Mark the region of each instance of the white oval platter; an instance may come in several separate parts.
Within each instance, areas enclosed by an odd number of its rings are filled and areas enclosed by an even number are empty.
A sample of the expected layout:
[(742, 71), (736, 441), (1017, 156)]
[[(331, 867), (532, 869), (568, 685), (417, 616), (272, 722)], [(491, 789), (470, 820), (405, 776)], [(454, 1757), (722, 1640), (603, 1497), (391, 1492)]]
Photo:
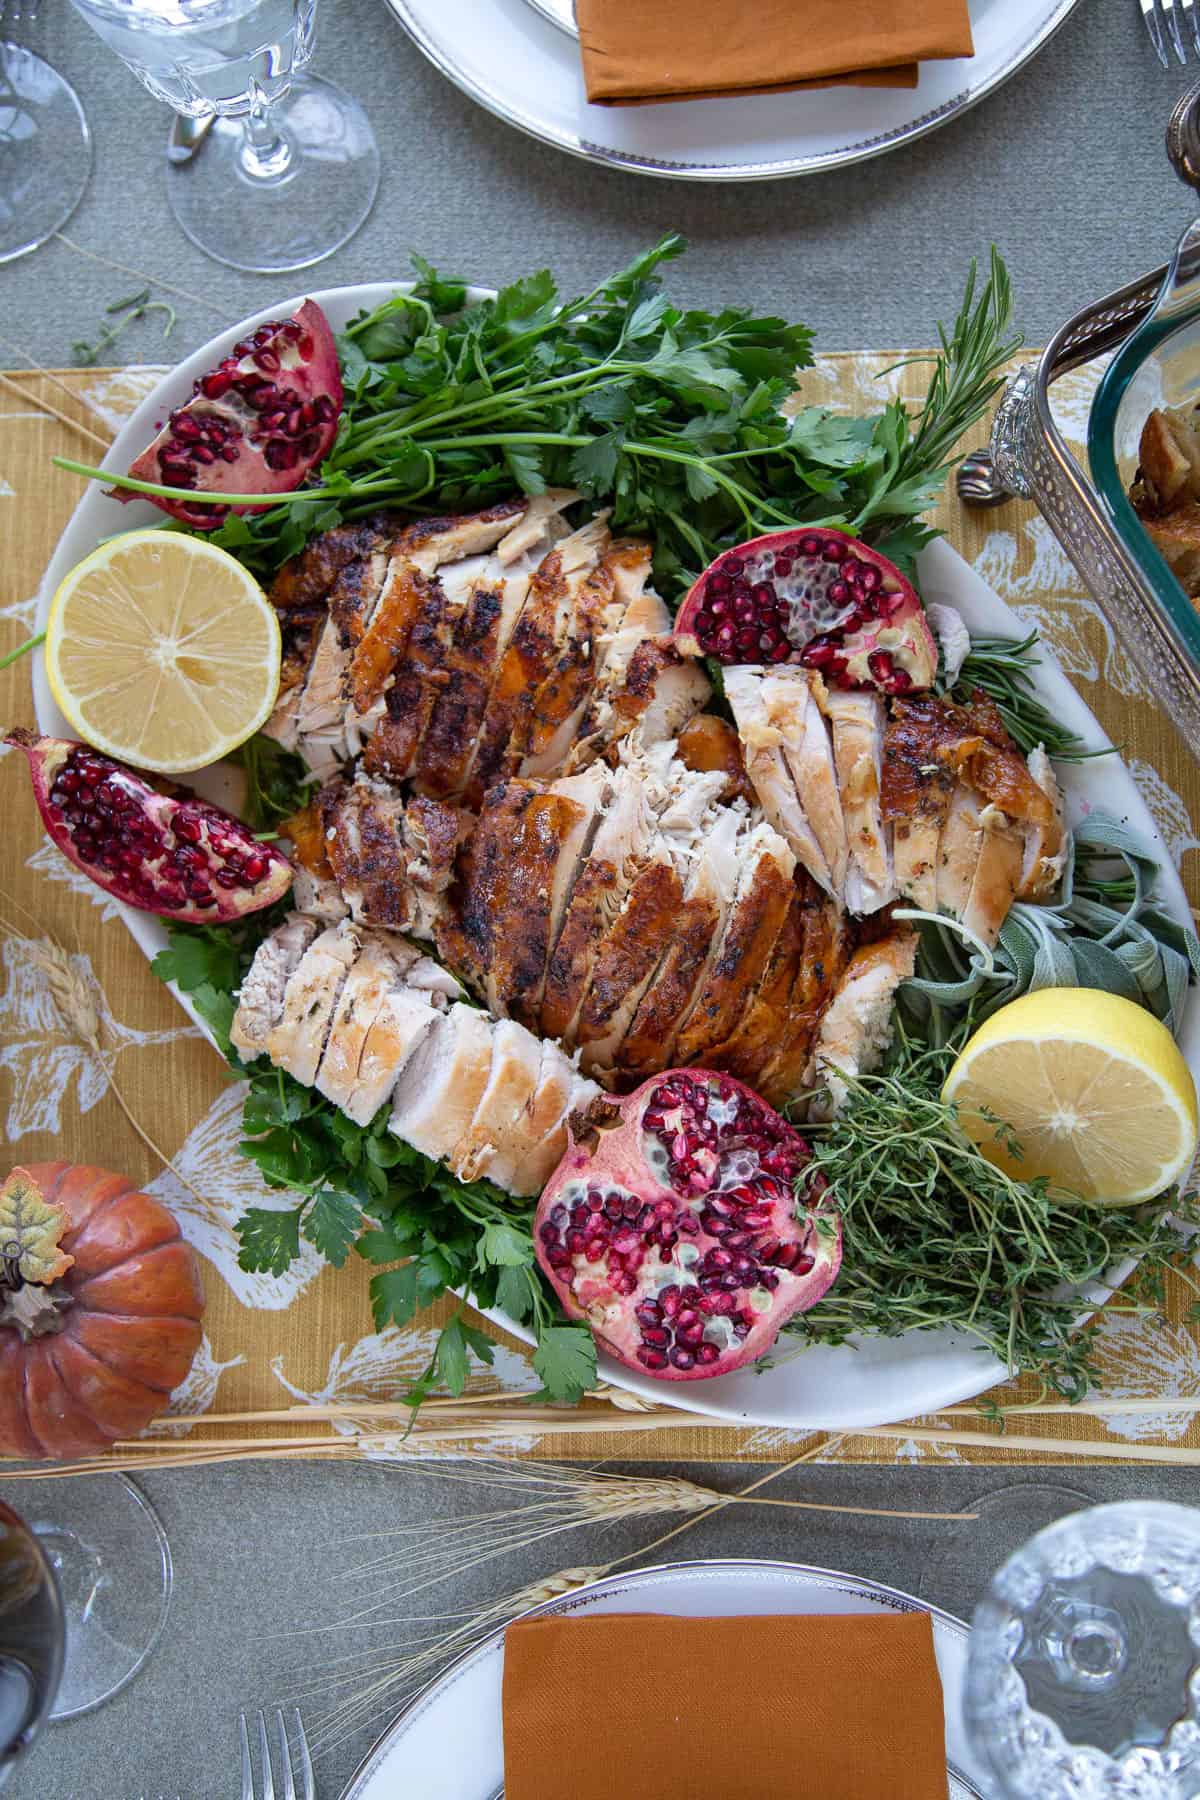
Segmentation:
[[(862, 1339), (836, 1349), (819, 1345), (788, 1354), (770, 1367), (749, 1368), (707, 1382), (665, 1383), (635, 1374), (602, 1354), (602, 1378), (660, 1405), (671, 1405), (730, 1424), (809, 1430), (866, 1428), (930, 1412), (978, 1395), (1005, 1377), (1003, 1366), (961, 1334), (941, 1331)], [(1068, 810), (1072, 822), (1096, 808), (1117, 816), (1150, 843), (1162, 864), (1161, 898), (1167, 912), (1190, 926), (1191, 910), (1166, 846), (1126, 767), (1115, 757), (1080, 763), (1066, 773)], [(224, 331), (166, 375), (123, 427), (103, 462), (114, 474), (125, 471), (166, 413), (190, 397), (193, 381), (258, 324), (294, 311), (305, 295), (277, 302)], [(946, 542), (937, 540), (922, 553), (918, 574), (925, 600), (954, 606), (977, 635), (1024, 637), (1028, 629)], [(44, 627), (51, 598), (62, 577), (107, 535), (161, 522), (163, 516), (145, 500), (121, 505), (94, 485), (76, 507), (47, 569), (39, 595), (37, 629)], [(1109, 743), (1097, 721), (1046, 651), (1038, 677), (1038, 695), (1059, 720), (1094, 749)], [(337, 330), (408, 283), (390, 282), (315, 291), (313, 295)], [(39, 651), (32, 664), (35, 707), (39, 728), (48, 734), (72, 735), (52, 698)], [(148, 958), (167, 946), (166, 930), (157, 916), (122, 907), (125, 925)], [(1181, 1044), (1194, 1072), (1200, 1069), (1200, 1010), (1192, 999), (1185, 1021)], [(229, 804), (235, 791), (227, 772), (217, 768), (192, 779), (206, 795)], [(527, 1343), (534, 1341), (528, 1332), (494, 1309), (485, 1315)], [(184, 994), (176, 994), (181, 1004), (200, 1025)]]
[[(522, 1617), (633, 1612), (692, 1617), (930, 1612), (935, 1651), (943, 1687), (950, 1800), (981, 1800), (992, 1791), (968, 1747), (961, 1702), (969, 1635), (967, 1624), (896, 1589), (838, 1572), (766, 1560), (724, 1559), (666, 1565), (609, 1577), (530, 1610)], [(399, 1715), (367, 1756), (340, 1800), (392, 1800), (419, 1795), (422, 1800), (499, 1800), (503, 1771), (502, 1715), (503, 1633), (501, 1629), (452, 1665)]]
[(828, 170), (877, 156), (925, 135), (970, 108), (1017, 72), (1064, 24), (1078, 0), (968, 0), (976, 54), (972, 58), (924, 62), (916, 89), (846, 87), (631, 106), (589, 105), (584, 89), (579, 47), (567, 24), (566, 0), (385, 0), (391, 11), (428, 59), (465, 94), (503, 121), (559, 150), (599, 164), (657, 177), (712, 182), (768, 179)]

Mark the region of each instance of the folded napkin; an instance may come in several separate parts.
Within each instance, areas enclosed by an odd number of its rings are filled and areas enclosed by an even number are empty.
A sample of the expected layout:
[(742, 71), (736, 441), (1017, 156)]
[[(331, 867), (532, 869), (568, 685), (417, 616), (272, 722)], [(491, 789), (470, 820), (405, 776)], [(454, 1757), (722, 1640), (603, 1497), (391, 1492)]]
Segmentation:
[(550, 1617), (517, 1622), (505, 1634), (503, 1701), (506, 1800), (884, 1800), (947, 1800), (943, 1701), (928, 1613), (774, 1617), (682, 1618), (645, 1614)]
[(918, 60), (970, 56), (973, 48), (967, 0), (900, 0), (900, 4), (880, 5), (878, 0), (575, 0), (588, 100), (607, 105), (709, 97), (848, 81), (869, 85), (915, 86)]

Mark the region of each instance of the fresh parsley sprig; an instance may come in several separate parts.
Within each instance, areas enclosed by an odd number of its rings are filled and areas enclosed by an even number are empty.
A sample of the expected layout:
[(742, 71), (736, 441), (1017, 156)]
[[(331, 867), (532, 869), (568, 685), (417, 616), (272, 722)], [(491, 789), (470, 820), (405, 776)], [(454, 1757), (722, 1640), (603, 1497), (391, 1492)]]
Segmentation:
[[(961, 309), (932, 360), (929, 397), (915, 412), (896, 399), (872, 417), (847, 418), (815, 405), (791, 410), (798, 378), (811, 363), (811, 332), (804, 326), (730, 307), (715, 313), (675, 306), (661, 288), (661, 267), (683, 251), (683, 240), (673, 233), (588, 293), (564, 301), (547, 270), (525, 277), (490, 300), (467, 306), (465, 284), (418, 263), (418, 284), (351, 323), (339, 341), (346, 400), (337, 440), (315, 484), (253, 515), (231, 515), (212, 538), (264, 576), (321, 529), (386, 507), (414, 511), (479, 507), (513, 492), (569, 485), (612, 509), (615, 530), (647, 533), (655, 543), (655, 577), (664, 598), (676, 600), (701, 568), (731, 544), (773, 529), (832, 523), (865, 533), (906, 565), (932, 534), (919, 520), (944, 475), (953, 441), (986, 409), (1012, 348), (1008, 278), (995, 252), (985, 282), (972, 264)], [(127, 481), (129, 491), (168, 494), (167, 487)], [(214, 492), (216, 503), (248, 498)]]
[[(386, 1106), (365, 1126), (358, 1125), (317, 1092), (275, 1068), (241, 1065), (228, 1044), (236, 990), (261, 938), (279, 921), (274, 908), (235, 929), (170, 926), (170, 946), (153, 960), (154, 973), (180, 987), (215, 1034), (232, 1066), (247, 1082), (240, 1149), (259, 1169), (267, 1185), (292, 1197), (292, 1205), (250, 1207), (238, 1223), (239, 1263), (245, 1269), (282, 1275), (308, 1242), (337, 1268), (354, 1252), (378, 1268), (369, 1285), (375, 1328), (400, 1327), (450, 1289), (471, 1293), (481, 1307), (497, 1307), (537, 1335), (532, 1364), (548, 1399), (573, 1403), (596, 1383), (596, 1347), (586, 1327), (564, 1322), (536, 1264), (532, 1233), (534, 1202), (515, 1199), (486, 1181), (463, 1182), (389, 1132)], [(430, 1364), (412, 1392), (418, 1400), (436, 1384), (461, 1393), (469, 1368), (468, 1352), (490, 1361), (490, 1342), (464, 1320), (460, 1309), (441, 1334)]]

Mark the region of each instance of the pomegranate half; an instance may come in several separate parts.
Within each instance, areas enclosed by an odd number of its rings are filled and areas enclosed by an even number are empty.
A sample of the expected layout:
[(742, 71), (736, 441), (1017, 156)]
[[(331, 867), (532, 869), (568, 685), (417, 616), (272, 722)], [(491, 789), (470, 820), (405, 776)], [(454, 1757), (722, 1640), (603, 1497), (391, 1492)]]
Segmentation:
[(135, 772), (85, 745), (16, 728), (4, 735), (3, 741), (24, 751), (29, 761), (35, 799), (50, 839), (69, 860), (103, 890), (130, 906), (189, 923), (223, 923), (268, 906), (285, 894), (292, 883), (292, 865), (274, 847), (256, 840), (245, 824), (182, 787), (162, 794)]
[[(203, 491), (275, 495), (294, 491), (332, 448), (344, 395), (333, 334), (324, 313), (316, 303), (307, 299), (292, 318), (264, 323), (194, 384), (192, 399), (171, 413), (164, 427), (130, 467), (127, 473), (138, 480)], [(242, 513), (263, 509), (144, 496), (169, 514), (196, 530), (215, 529), (231, 511)], [(125, 502), (140, 496), (116, 488), (114, 496)]]
[(814, 1173), (800, 1202), (795, 1187), (809, 1160), (809, 1144), (752, 1090), (725, 1074), (686, 1068), (654, 1077), (623, 1100), (602, 1098), (570, 1122), (568, 1150), (541, 1197), (535, 1221), (536, 1255), (568, 1315), (586, 1320), (602, 1345), (629, 1368), (668, 1380), (698, 1380), (728, 1373), (763, 1356), (788, 1318), (818, 1302), (836, 1276), (841, 1260), (841, 1220), (826, 1200), (824, 1178)]
[(680, 608), (673, 637), (681, 654), (710, 656), (724, 664), (765, 664), (789, 661), (819, 670), (830, 687), (873, 687), (891, 696), (928, 689), (937, 673), (938, 652), (918, 594), (892, 562), (856, 539), (828, 528), (768, 533), (720, 555), (693, 585)]

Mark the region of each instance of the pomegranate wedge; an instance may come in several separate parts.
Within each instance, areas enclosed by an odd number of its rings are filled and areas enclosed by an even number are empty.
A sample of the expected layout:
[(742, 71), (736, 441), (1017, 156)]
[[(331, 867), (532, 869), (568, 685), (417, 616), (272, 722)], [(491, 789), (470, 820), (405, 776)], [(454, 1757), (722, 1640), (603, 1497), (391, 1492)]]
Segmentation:
[[(127, 471), (135, 479), (197, 491), (197, 504), (146, 495), (164, 511), (196, 530), (215, 529), (231, 511), (245, 513), (262, 508), (204, 503), (200, 497), (207, 491), (272, 496), (294, 491), (329, 451), (337, 434), (343, 391), (333, 334), (321, 307), (307, 299), (292, 318), (264, 323), (194, 383), (192, 399), (171, 413), (165, 425)], [(114, 496), (126, 502), (138, 496), (116, 489)]]
[(534, 1225), (537, 1256), (569, 1316), (585, 1319), (603, 1346), (629, 1368), (667, 1380), (696, 1380), (728, 1373), (764, 1355), (788, 1317), (817, 1303), (835, 1278), (841, 1260), (841, 1220), (825, 1201), (823, 1177), (810, 1178), (807, 1205), (796, 1201), (796, 1185), (810, 1157), (807, 1142), (749, 1088), (724, 1074), (685, 1068), (654, 1077), (623, 1100), (594, 1100), (583, 1118), (572, 1117), (567, 1152), (544, 1192)]
[(722, 554), (695, 583), (680, 608), (674, 633), (676, 645), (683, 654), (711, 656), (723, 664), (765, 664), (791, 661), (820, 671), (830, 687), (873, 687), (890, 696), (928, 689), (937, 673), (938, 652), (917, 593), (895, 565), (860, 541), (837, 531), (813, 528), (764, 535)]
[(292, 879), (292, 866), (274, 847), (258, 842), (240, 820), (180, 787), (164, 795), (133, 771), (79, 742), (46, 737), (15, 727), (2, 740), (23, 750), (29, 761), (35, 798), (48, 835), (64, 856), (107, 893), (126, 904), (182, 922), (208, 924), (229, 921), (269, 905), (286, 894)]

